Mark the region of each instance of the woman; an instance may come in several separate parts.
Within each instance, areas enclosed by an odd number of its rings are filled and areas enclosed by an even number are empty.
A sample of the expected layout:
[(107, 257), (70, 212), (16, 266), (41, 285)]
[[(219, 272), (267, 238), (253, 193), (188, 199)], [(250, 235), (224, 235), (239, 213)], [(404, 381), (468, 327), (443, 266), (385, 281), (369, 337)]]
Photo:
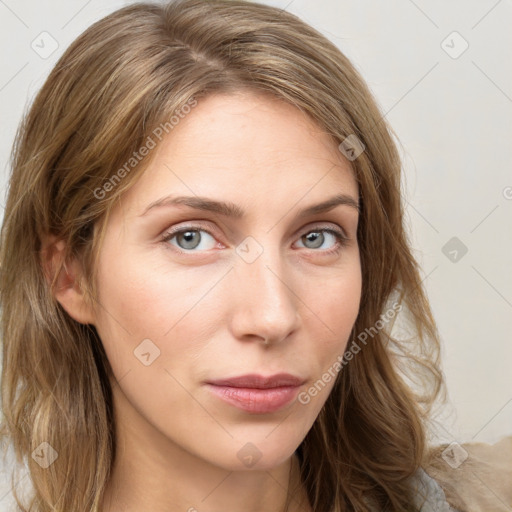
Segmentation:
[[(4, 429), (20, 460), (26, 459), (34, 489), (31, 511), (248, 511), (450, 510), (442, 490), (422, 469), (426, 448), (426, 420), (443, 383), (438, 368), (439, 337), (404, 230), (400, 186), (400, 163), (390, 130), (362, 78), (343, 54), (315, 30), (287, 12), (250, 2), (183, 0), (163, 6), (139, 3), (114, 12), (85, 31), (62, 56), (37, 96), (17, 135), (0, 252), (3, 360), (2, 387)], [(391, 328), (398, 314), (409, 322), (415, 350), (391, 336)]]

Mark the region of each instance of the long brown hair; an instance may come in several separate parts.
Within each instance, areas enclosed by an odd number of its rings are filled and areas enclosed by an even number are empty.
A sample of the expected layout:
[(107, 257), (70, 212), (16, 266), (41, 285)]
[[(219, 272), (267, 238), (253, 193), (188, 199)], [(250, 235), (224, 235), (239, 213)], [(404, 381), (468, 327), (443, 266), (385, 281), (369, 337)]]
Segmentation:
[[(22, 511), (93, 511), (99, 508), (115, 455), (115, 439), (110, 366), (94, 327), (73, 321), (55, 299), (42, 269), (40, 255), (43, 238), (51, 234), (65, 241), (69, 257), (80, 258), (86, 271), (81, 284), (93, 301), (96, 293), (95, 262), (109, 210), (150, 163), (152, 152), (131, 167), (125, 165), (160, 127), (170, 128), (169, 119), (189, 104), (216, 92), (227, 92), (247, 88), (282, 98), (311, 117), (338, 145), (351, 136), (364, 145), (364, 151), (351, 162), (360, 189), (361, 209), (358, 236), (363, 277), (361, 308), (353, 331), (356, 344), (362, 332), (371, 333), (364, 346), (343, 368), (325, 405), (297, 452), (300, 461), (302, 481), (314, 512), (365, 510), (370, 503), (396, 511), (410, 510), (413, 491), (408, 480), (422, 464), (426, 442), (425, 427), (432, 404), (442, 388), (442, 377), (438, 369), (439, 338), (404, 225), (404, 207), (401, 195), (401, 162), (391, 131), (360, 74), (334, 44), (292, 14), (269, 6), (237, 0), (180, 0), (163, 6), (141, 2), (121, 9), (92, 25), (72, 43), (53, 69), (19, 127), (12, 153), (12, 172), (1, 235), (1, 304), (3, 433), (13, 444), (18, 461), (26, 460), (35, 492), (28, 510), (16, 498)], [(387, 329), (376, 328), (393, 296), (402, 307), (411, 328), (411, 344), (394, 338)], [(30, 456), (44, 441), (54, 448), (59, 458), (46, 469)], [(406, 380), (408, 367), (417, 387)]]

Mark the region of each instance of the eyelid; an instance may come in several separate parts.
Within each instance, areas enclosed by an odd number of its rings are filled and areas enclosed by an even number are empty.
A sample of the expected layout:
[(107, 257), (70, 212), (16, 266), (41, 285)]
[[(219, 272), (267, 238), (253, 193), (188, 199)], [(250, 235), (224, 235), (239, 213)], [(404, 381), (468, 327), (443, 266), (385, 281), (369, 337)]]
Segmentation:
[(324, 229), (329, 230), (331, 229), (338, 232), (342, 235), (347, 239), (350, 238), (347, 233), (345, 229), (340, 225), (330, 221), (317, 221), (310, 224), (298, 231), (301, 232), (306, 232), (313, 231), (316, 229), (322, 230)]
[(206, 232), (212, 236), (217, 236), (215, 233), (219, 230), (210, 227), (211, 223), (207, 223), (205, 226), (201, 221), (197, 221), (186, 221), (182, 224), (166, 229), (163, 236), (173, 235), (184, 231), (191, 230), (202, 230)]

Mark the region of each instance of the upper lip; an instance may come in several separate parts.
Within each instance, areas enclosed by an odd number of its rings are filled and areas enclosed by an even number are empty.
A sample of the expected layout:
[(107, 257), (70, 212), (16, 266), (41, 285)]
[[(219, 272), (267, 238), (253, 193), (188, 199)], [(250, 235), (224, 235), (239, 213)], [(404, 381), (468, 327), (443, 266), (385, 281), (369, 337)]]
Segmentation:
[(207, 381), (210, 384), (220, 386), (224, 386), (244, 388), (265, 389), (288, 386), (299, 386), (305, 382), (305, 380), (290, 374), (284, 373), (280, 373), (269, 376), (263, 376), (256, 374), (249, 374), (231, 378)]

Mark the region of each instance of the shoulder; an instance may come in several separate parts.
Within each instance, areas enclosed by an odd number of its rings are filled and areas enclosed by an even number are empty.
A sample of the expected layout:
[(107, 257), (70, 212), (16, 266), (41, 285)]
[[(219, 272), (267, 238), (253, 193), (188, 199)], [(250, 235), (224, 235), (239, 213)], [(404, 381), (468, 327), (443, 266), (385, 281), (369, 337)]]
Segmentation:
[(479, 443), (453, 443), (432, 447), (424, 464), (424, 469), (442, 487), (448, 502), (456, 509), (466, 512), (509, 512), (512, 508), (512, 436), (507, 436), (495, 444)]
[(414, 505), (422, 512), (458, 512), (455, 508), (451, 507), (447, 500), (444, 492), (442, 488), (424, 469), (420, 468), (411, 480), (414, 492)]
[(0, 511), (5, 512), (17, 512), (20, 510), (16, 502), (13, 491), (13, 487), (15, 488), (19, 499), (26, 502), (32, 491), (32, 487), (27, 467), (17, 462), (11, 445), (7, 445), (3, 440), (0, 448)]

